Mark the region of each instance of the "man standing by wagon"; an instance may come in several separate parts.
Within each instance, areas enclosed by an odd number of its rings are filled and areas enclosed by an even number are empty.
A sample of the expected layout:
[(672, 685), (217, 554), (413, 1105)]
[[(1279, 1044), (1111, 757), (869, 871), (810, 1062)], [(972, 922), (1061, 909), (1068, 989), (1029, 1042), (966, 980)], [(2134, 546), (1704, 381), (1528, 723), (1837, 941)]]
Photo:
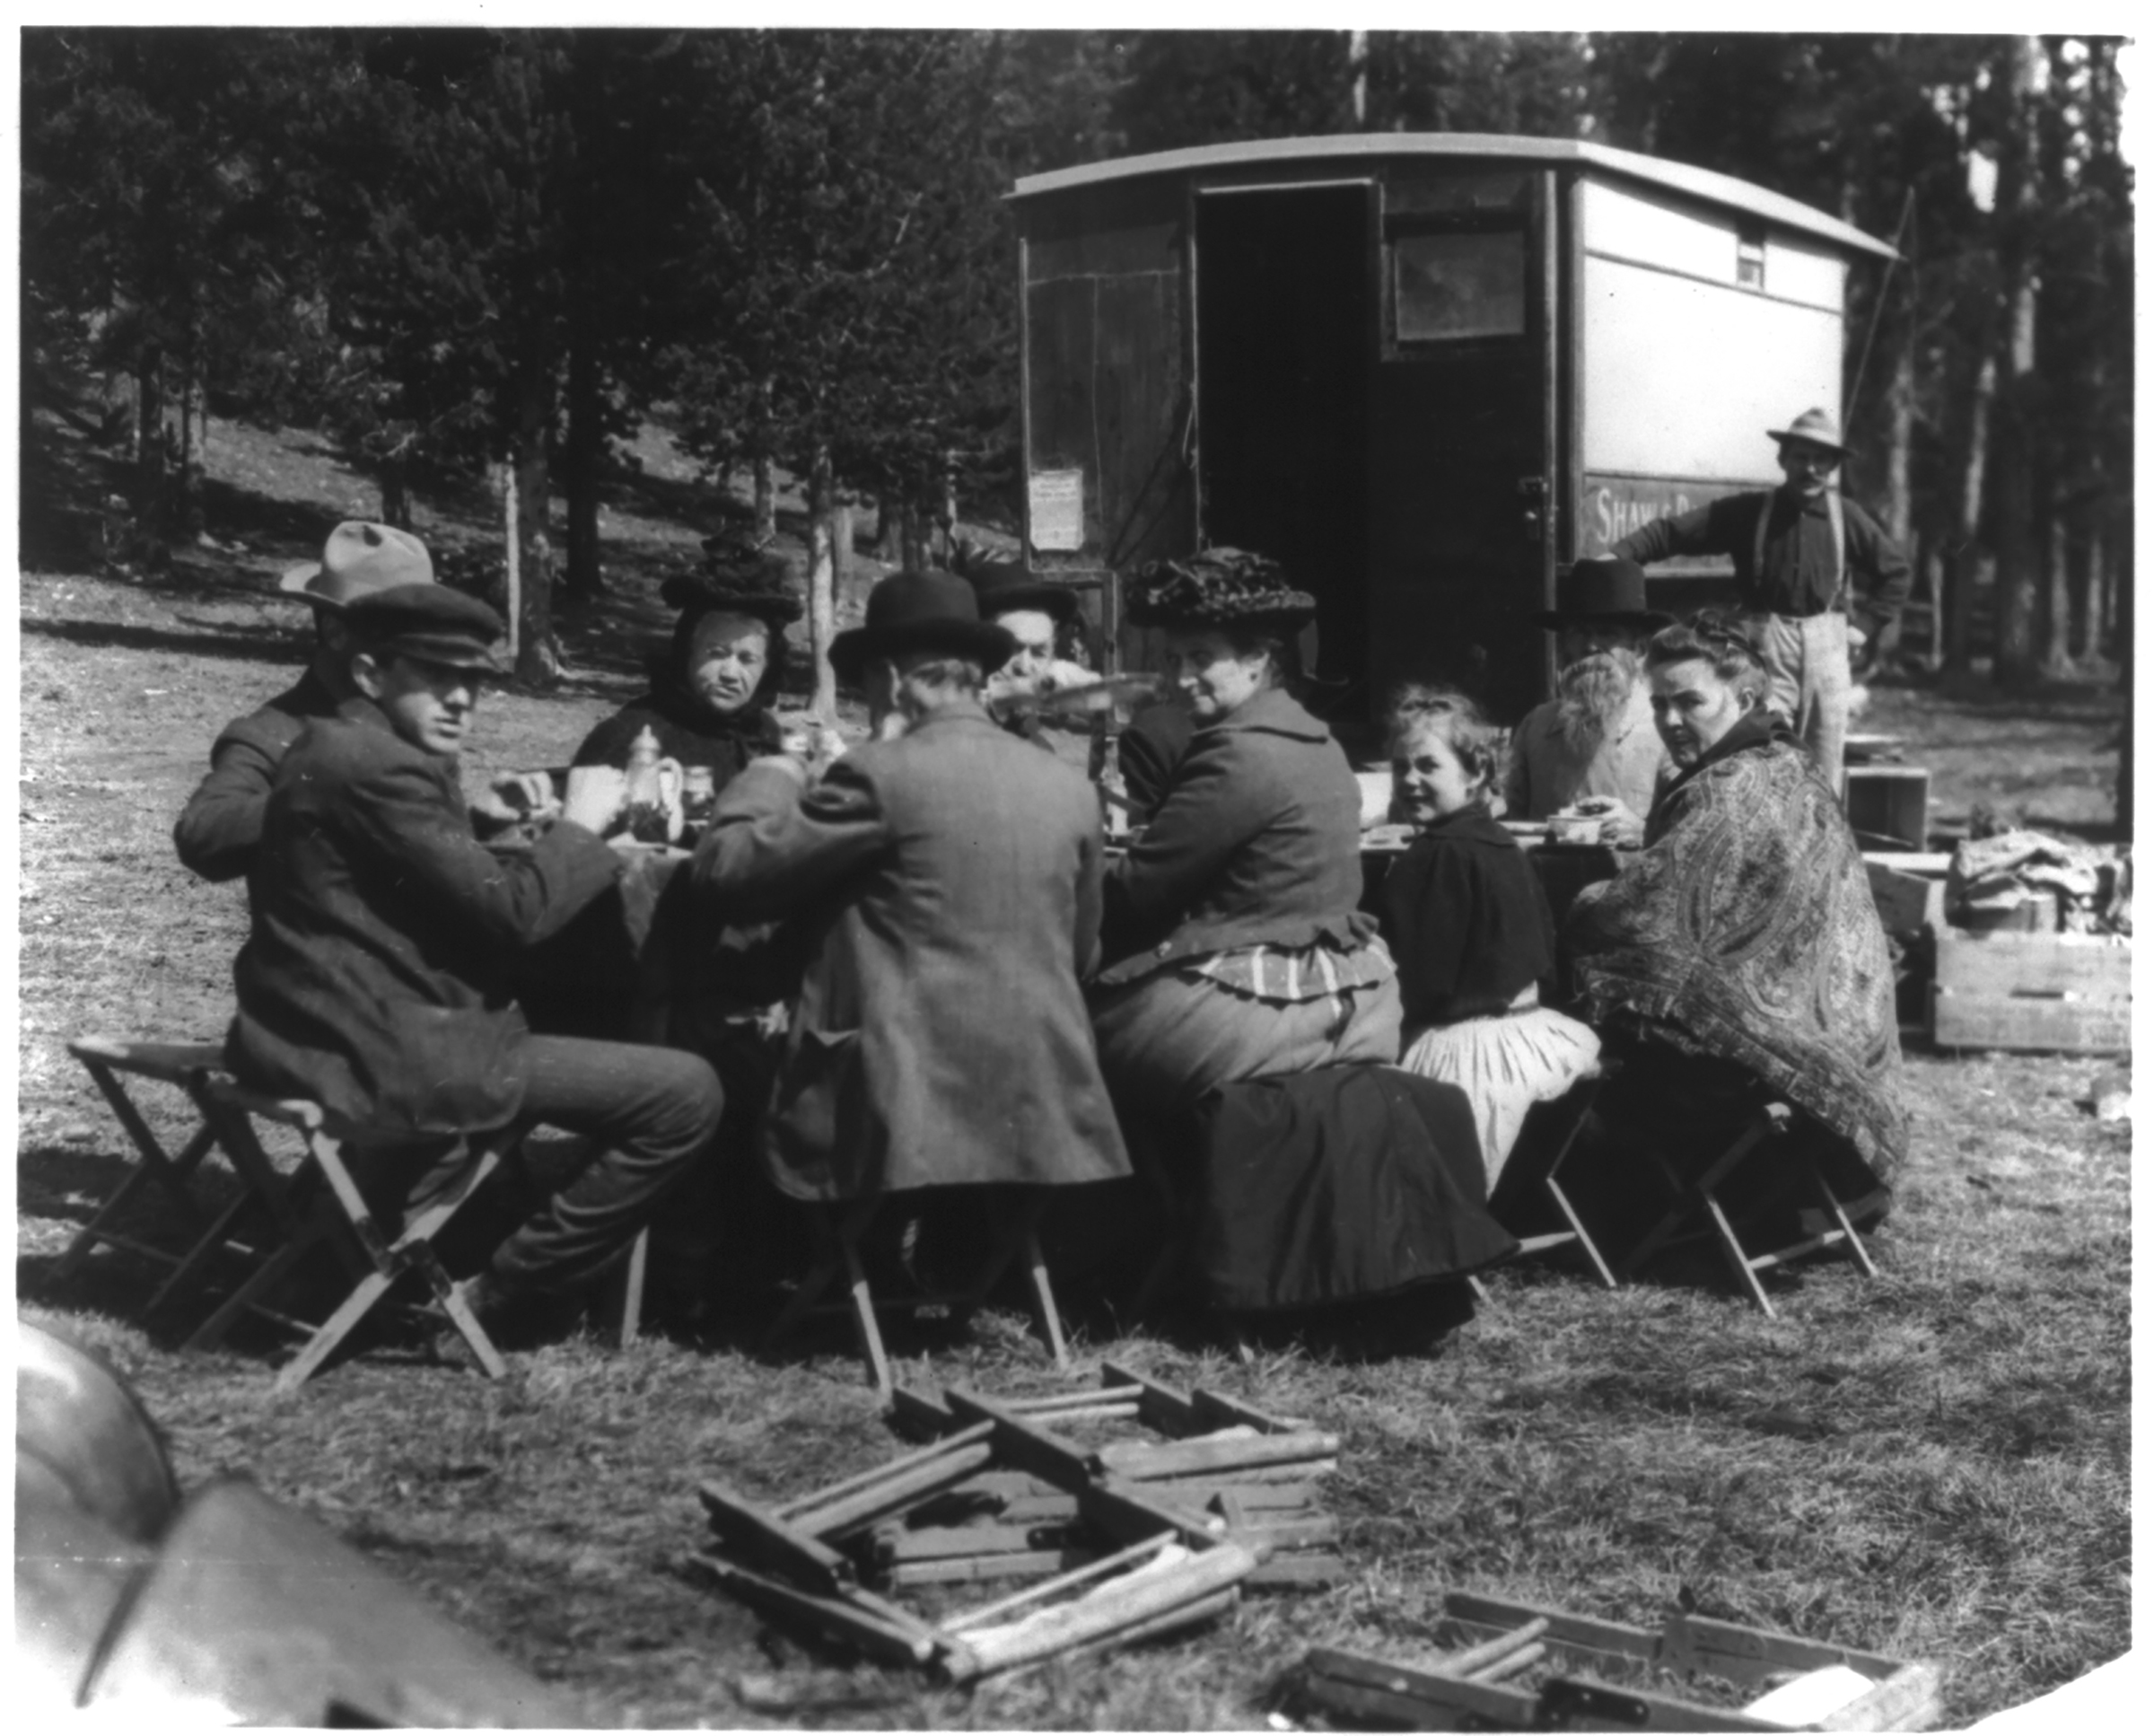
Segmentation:
[[(1777, 443), (1784, 483), (1774, 490), (1728, 495), (1686, 513), (1657, 519), (1612, 546), (1610, 554), (1648, 565), (1675, 556), (1721, 554), (1734, 559), (1739, 601), (1767, 671), (1767, 705), (1786, 715), (1831, 786), (1840, 788), (1854, 654), (1868, 667), (1882, 633), (1898, 616), (1911, 587), (1911, 570), (1904, 556), (1869, 513), (1840, 494), (1836, 477), (1847, 452), (1837, 417), (1824, 408), (1811, 408), (1784, 428), (1766, 431)], [(1870, 589), (1866, 600), (1855, 592), (1858, 575)]]

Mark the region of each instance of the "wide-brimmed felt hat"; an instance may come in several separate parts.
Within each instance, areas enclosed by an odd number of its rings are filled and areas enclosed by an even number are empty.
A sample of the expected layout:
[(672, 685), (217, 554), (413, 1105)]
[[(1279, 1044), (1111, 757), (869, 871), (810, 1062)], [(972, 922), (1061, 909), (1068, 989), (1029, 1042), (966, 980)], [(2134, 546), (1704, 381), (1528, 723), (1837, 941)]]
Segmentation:
[(991, 618), (1003, 613), (1019, 610), (1038, 610), (1049, 614), (1056, 622), (1066, 625), (1075, 619), (1079, 607), (1076, 592), (1069, 586), (1037, 578), (1028, 572), (1020, 557), (994, 556), (973, 544), (960, 542), (953, 554), (952, 564), (957, 574), (973, 586), (983, 618)]
[(363, 593), (346, 607), (346, 618), (355, 638), (371, 649), (448, 667), (495, 671), (501, 668), (493, 648), (505, 631), (501, 617), (484, 601), (446, 586), (424, 582)]
[(1843, 438), (1840, 419), (1835, 414), (1823, 408), (1812, 408), (1806, 410), (1783, 429), (1767, 429), (1769, 436), (1778, 442), (1798, 441), (1831, 450), (1844, 459), (1849, 450)]
[(279, 578), (279, 592), (300, 596), (316, 606), (341, 610), (359, 597), (396, 587), (436, 583), (432, 560), (423, 541), (407, 531), (372, 522), (347, 521), (337, 524), (326, 540), (322, 560), (289, 570)]
[(971, 584), (953, 574), (933, 570), (899, 572), (882, 580), (870, 591), (862, 625), (836, 635), (827, 653), (834, 671), (848, 684), (858, 686), (869, 660), (923, 651), (941, 652), (977, 661), (989, 674), (1002, 666), (1016, 650), (1015, 637), (1004, 627), (981, 619), (978, 601)]
[(1186, 558), (1156, 560), (1141, 568), (1126, 601), (1129, 619), (1140, 627), (1195, 628), (1261, 625), (1292, 633), (1316, 618), (1318, 604), (1313, 595), (1292, 587), (1280, 564), (1262, 554), (1219, 546)]
[(801, 618), (804, 606), (775, 575), (723, 569), (707, 569), (668, 576), (661, 585), (661, 599), (691, 620), (714, 612), (737, 613), (758, 619), (779, 630)]
[(1640, 564), (1621, 557), (1580, 559), (1557, 574), (1555, 609), (1535, 612), (1532, 618), (1538, 627), (1554, 629), (1595, 622), (1625, 623), (1652, 631), (1672, 624), (1675, 617), (1646, 607), (1646, 574)]

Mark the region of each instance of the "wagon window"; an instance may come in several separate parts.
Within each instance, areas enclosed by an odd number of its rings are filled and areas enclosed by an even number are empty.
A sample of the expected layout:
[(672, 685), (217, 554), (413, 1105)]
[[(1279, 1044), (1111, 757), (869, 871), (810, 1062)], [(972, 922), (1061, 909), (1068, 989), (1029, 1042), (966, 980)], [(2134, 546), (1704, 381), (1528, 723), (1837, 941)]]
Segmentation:
[(1744, 226), (1738, 231), (1738, 259), (1737, 280), (1740, 285), (1761, 289), (1764, 286), (1765, 268), (1764, 232), (1762, 227)]
[(1404, 343), (1519, 335), (1525, 331), (1525, 237), (1522, 230), (1430, 233), (1398, 237), (1392, 241), (1394, 341)]

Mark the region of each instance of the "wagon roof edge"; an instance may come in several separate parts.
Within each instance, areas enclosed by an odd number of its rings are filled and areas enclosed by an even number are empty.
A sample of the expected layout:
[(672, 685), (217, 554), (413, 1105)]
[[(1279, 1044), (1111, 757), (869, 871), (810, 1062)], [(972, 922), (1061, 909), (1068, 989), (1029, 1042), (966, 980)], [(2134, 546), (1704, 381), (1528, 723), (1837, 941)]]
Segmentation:
[(1381, 133), (1234, 141), (1098, 162), (1020, 178), (1008, 197), (1021, 200), (1125, 180), (1270, 162), (1429, 156), (1577, 163), (1651, 183), (1722, 206), (1740, 210), (1855, 250), (1887, 259), (1897, 256), (1894, 248), (1853, 226), (1791, 197), (1723, 172), (1582, 140), (1526, 136), (1457, 133)]

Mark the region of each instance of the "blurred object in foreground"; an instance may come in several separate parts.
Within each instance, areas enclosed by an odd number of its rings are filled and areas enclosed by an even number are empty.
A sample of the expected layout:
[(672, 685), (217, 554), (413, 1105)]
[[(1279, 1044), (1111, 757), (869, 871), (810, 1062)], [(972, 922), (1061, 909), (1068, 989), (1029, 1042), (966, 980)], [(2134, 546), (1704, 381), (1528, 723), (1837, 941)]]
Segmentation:
[(15, 1600), (18, 1707), (44, 1712), (78, 1708), (165, 1723), (307, 1726), (561, 1727), (584, 1723), (580, 1708), (455, 1626), (316, 1523), (240, 1480), (216, 1481), (183, 1502), (149, 1417), (108, 1361), (55, 1329), (19, 1320)]

